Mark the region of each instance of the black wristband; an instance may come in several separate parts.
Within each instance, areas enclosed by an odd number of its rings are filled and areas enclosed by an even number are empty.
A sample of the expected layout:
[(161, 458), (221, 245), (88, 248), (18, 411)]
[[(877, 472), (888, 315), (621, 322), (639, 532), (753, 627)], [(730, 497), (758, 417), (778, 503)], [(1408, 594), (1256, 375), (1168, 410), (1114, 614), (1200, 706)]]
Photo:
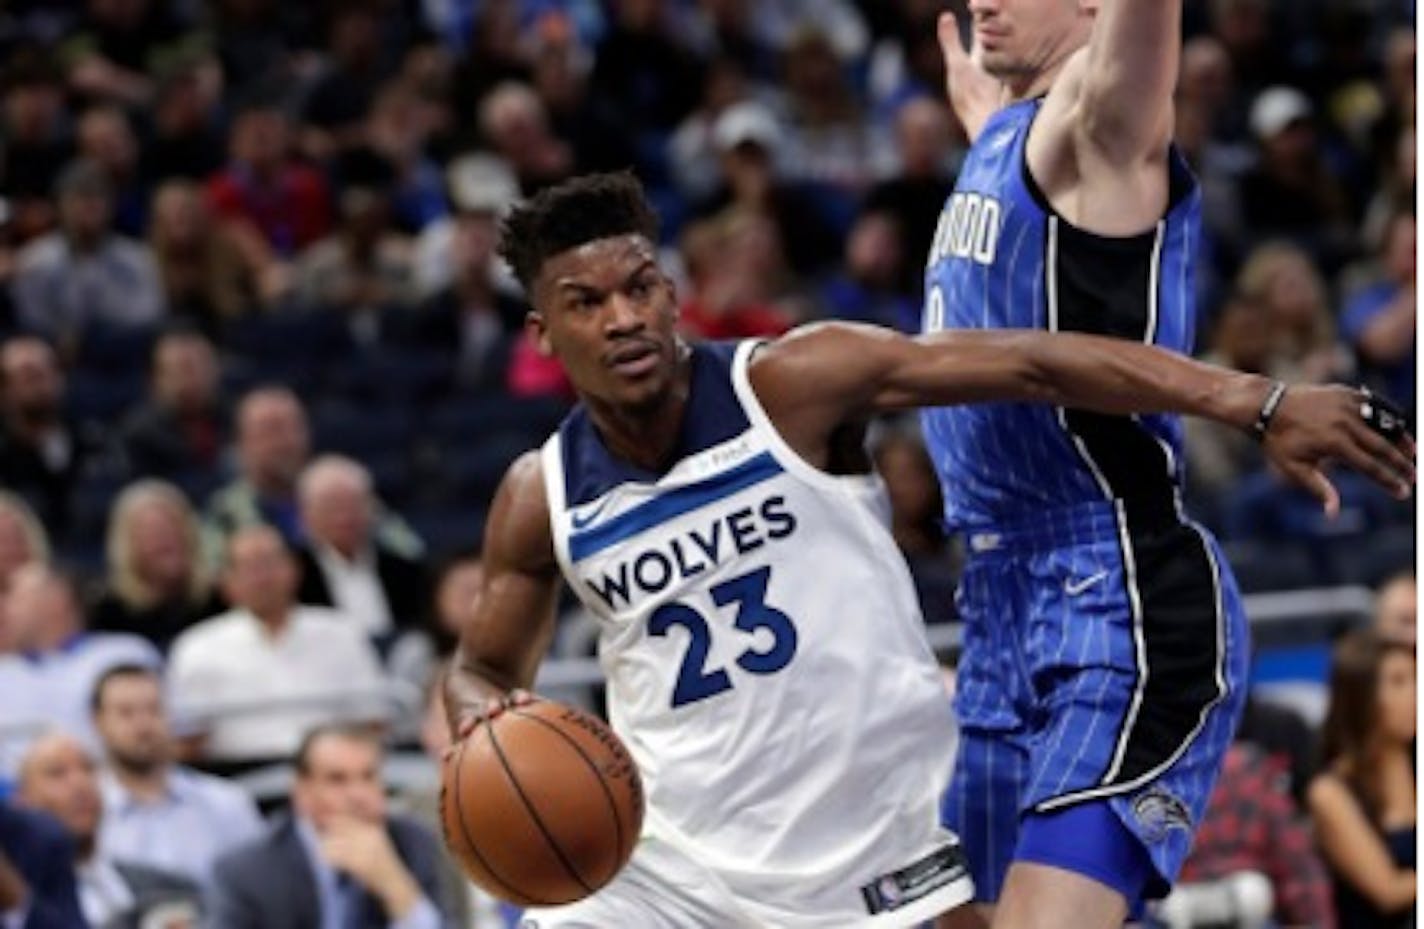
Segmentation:
[(1287, 384), (1282, 381), (1275, 381), (1262, 406), (1253, 427), (1253, 433), (1258, 440), (1263, 440), (1287, 390)]

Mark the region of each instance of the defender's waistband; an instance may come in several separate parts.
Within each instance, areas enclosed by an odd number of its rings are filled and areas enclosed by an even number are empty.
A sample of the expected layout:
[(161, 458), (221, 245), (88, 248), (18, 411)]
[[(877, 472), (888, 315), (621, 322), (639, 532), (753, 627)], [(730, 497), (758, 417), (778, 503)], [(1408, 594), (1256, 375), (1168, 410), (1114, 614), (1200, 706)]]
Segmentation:
[(1120, 538), (1126, 533), (1136, 534), (1171, 529), (1182, 525), (1183, 519), (1178, 507), (1123, 500), (1091, 502), (1058, 508), (1045, 509), (1015, 521), (987, 526), (969, 527), (961, 531), (970, 557), (991, 557), (997, 553), (1020, 554)]

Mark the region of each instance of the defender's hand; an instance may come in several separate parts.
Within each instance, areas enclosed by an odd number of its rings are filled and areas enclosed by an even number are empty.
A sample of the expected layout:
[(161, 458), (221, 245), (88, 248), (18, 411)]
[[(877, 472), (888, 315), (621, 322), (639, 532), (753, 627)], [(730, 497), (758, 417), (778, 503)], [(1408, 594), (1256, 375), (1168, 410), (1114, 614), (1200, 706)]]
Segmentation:
[(988, 118), (1001, 106), (1003, 92), (1001, 83), (981, 68), (962, 44), (957, 19), (953, 12), (941, 13), (937, 26), (937, 35), (945, 65), (947, 98), (971, 142), (975, 140)]
[(1330, 462), (1344, 463), (1367, 476), (1401, 500), (1409, 498), (1415, 479), (1415, 443), (1405, 427), (1404, 416), (1393, 404), (1365, 389), (1339, 386), (1292, 386), (1286, 391), (1262, 441), (1268, 459), (1290, 480), (1306, 488), (1321, 500), (1328, 516), (1335, 516), (1339, 508), (1339, 494), (1323, 472)]

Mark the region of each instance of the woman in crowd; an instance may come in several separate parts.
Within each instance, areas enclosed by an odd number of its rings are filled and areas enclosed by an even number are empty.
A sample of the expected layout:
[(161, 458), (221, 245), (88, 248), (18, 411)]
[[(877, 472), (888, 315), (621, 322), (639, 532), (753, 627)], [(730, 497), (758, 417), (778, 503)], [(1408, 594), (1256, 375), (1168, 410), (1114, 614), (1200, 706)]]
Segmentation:
[(1308, 800), (1324, 859), (1332, 873), (1340, 929), (1391, 929), (1411, 926), (1417, 891), (1415, 840), (1416, 828), (1416, 793), (1413, 746), (1416, 735), (1416, 662), (1413, 648), (1363, 629), (1344, 637), (1336, 648), (1331, 678), (1330, 704), (1323, 732), (1323, 768), (1309, 788)]
[(106, 545), (107, 573), (106, 588), (94, 611), (91, 625), (98, 630), (125, 632), (141, 635), (166, 652), (173, 639), (191, 624), (224, 610), (200, 556), (199, 527), (188, 500), (173, 485), (157, 480), (142, 480), (128, 486), (118, 497), (111, 511)]
[(22, 566), (33, 561), (48, 563), (50, 556), (50, 549), (47, 535), (43, 527), (27, 503), (19, 496), (8, 491), (0, 490), (0, 595), (8, 588), (10, 577)]

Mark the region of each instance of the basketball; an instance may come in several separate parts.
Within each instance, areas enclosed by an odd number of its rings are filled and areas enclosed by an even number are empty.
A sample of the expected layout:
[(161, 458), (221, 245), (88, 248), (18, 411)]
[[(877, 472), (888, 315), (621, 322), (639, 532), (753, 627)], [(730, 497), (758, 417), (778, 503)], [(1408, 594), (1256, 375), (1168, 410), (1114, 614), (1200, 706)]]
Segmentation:
[(553, 701), (538, 701), (509, 709), (478, 726), (448, 755), (442, 772), (441, 817), (446, 842), (472, 881), (497, 897), (525, 907), (573, 903), (606, 885), (629, 859), (641, 830), (644, 808), (641, 780), (633, 759), (618, 737), (600, 720), (576, 708)]

